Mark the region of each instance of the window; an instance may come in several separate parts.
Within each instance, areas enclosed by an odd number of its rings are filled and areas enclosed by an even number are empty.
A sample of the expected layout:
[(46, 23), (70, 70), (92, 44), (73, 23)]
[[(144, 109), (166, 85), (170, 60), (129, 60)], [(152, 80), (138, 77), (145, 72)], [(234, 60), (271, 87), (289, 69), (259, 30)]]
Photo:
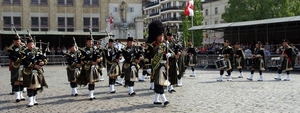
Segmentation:
[(208, 9), (205, 9), (205, 14), (207, 17), (208, 13)]
[(66, 0), (66, 5), (73, 5), (73, 0)]
[(65, 27), (65, 18), (63, 17), (58, 17), (58, 27)]
[(31, 17), (31, 30), (34, 31), (48, 31), (48, 17)]
[(74, 17), (58, 17), (58, 31), (67, 32), (74, 32)]
[(15, 24), (14, 25), (17, 30), (21, 30), (21, 17), (14, 17), (8, 16), (4, 16), (3, 19), (3, 23), (4, 21), (3, 26), (3, 30), (10, 31), (12, 30), (11, 24)]
[(218, 21), (215, 21), (215, 24), (218, 24)]
[(73, 5), (73, 0), (58, 0), (57, 4), (60, 5)]
[(114, 12), (118, 12), (118, 8), (116, 6), (114, 9)]
[(94, 17), (92, 18), (88, 17), (84, 17), (83, 20), (84, 27), (83, 30), (85, 32), (89, 32), (89, 29), (91, 26), (92, 32), (99, 32), (99, 18)]
[(88, 6), (98, 6), (99, 5), (98, 0), (84, 0), (83, 3), (84, 1), (83, 5)]
[(205, 22), (205, 25), (208, 25), (208, 22)]
[(218, 7), (215, 7), (215, 14), (218, 14)]
[(20, 4), (20, 0), (3, 0), (3, 4)]
[(133, 7), (129, 7), (128, 12), (134, 12), (134, 8)]
[(38, 4), (41, 5), (47, 5), (47, 0), (31, 0), (31, 4), (38, 5)]
[(39, 18), (37, 17), (31, 17), (31, 24), (32, 28), (33, 26), (37, 27), (39, 24)]

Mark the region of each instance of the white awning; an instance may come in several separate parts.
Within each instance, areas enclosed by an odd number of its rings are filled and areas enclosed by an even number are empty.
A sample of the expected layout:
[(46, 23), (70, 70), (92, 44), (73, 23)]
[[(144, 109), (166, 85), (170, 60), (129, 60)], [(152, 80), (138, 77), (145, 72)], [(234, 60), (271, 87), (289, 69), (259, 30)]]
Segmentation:
[(276, 23), (293, 22), (300, 21), (300, 16), (295, 16), (291, 17), (276, 18), (261, 20), (248, 21), (242, 22), (226, 23), (221, 24), (207, 25), (198, 26), (194, 26), (188, 29), (189, 30), (210, 30), (223, 28), (230, 27), (248, 26), (254, 25), (258, 25), (269, 24)]

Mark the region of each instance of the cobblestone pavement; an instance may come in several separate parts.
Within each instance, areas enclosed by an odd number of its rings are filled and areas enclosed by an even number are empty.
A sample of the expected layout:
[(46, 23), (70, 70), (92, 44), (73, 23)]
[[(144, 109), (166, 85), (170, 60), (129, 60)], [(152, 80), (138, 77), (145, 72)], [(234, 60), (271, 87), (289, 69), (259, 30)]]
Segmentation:
[[(263, 73), (265, 81), (261, 82), (256, 81), (259, 77), (256, 72), (254, 77), (255, 81), (248, 81), (245, 79), (249, 76), (249, 72), (244, 72), (244, 78), (237, 78), (239, 72), (233, 71), (233, 81), (228, 82), (224, 76), (224, 82), (217, 82), (216, 80), (219, 76), (219, 72), (215, 70), (207, 70), (197, 69), (196, 72), (197, 76), (193, 78), (188, 76), (191, 72), (190, 68), (186, 72), (186, 76), (183, 77), (183, 87), (175, 87), (177, 92), (165, 94), (170, 103), (168, 106), (164, 107), (161, 105), (152, 105), (154, 94), (152, 90), (149, 90), (149, 79), (145, 82), (136, 82), (135, 85), (134, 90), (137, 94), (133, 97), (128, 96), (128, 88), (124, 88), (123, 86), (115, 86), (117, 92), (114, 94), (109, 94), (108, 77), (105, 75), (105, 81), (96, 83), (95, 94), (96, 100), (90, 101), (88, 98), (88, 91), (87, 87), (78, 88), (79, 96), (75, 97), (70, 96), (71, 92), (70, 86), (67, 80), (65, 66), (45, 66), (45, 77), (48, 83), (49, 87), (37, 95), (38, 105), (27, 109), (28, 100), (15, 103), (14, 95), (9, 95), (11, 88), (9, 81), (9, 74), (8, 67), (0, 67), (1, 84), (0, 97), (0, 112), (64, 112), (62, 113), (70, 112), (74, 113), (77, 112), (135, 112), (139, 113), (150, 112), (155, 112), (159, 113), (166, 112), (185, 112), (210, 113), (231, 112), (235, 113), (248, 112), (253, 112), (257, 113), (262, 112), (300, 112), (300, 95), (299, 91), (300, 81), (300, 76), (292, 72), (291, 77), (291, 81), (275, 81), (274, 79), (277, 75), (275, 71)], [(23, 96), (27, 96), (25, 92)]]

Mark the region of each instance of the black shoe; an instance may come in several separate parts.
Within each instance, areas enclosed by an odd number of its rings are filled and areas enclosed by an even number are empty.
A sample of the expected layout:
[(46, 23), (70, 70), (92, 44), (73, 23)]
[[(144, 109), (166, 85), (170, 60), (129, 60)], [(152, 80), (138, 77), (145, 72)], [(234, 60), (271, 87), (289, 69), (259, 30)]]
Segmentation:
[(40, 105), (38, 103), (34, 103), (34, 105)]
[(157, 104), (161, 105), (163, 103), (161, 102), (155, 102), (152, 104)]
[(140, 80), (139, 78), (139, 82), (145, 82), (145, 80)]
[(26, 107), (33, 107), (33, 105), (29, 105)]
[(74, 96), (76, 96), (74, 97), (78, 96), (77, 92)]
[(264, 81), (262, 80), (257, 80), (260, 81)]
[(164, 106), (168, 105), (169, 103), (167, 100), (165, 103), (164, 101)]
[(97, 99), (94, 97), (92, 98), (88, 99), (90, 100)]
[(172, 92), (176, 92), (176, 90), (172, 89), (173, 90), (169, 90)]
[(253, 81), (253, 79), (247, 78), (247, 80), (252, 81)]
[(111, 91), (113, 92), (109, 92), (112, 93), (116, 93), (116, 91)]
[(134, 92), (128, 95), (133, 96), (137, 93)]
[(23, 98), (19, 100), (24, 101), (25, 101), (25, 98)]
[(282, 79), (280, 78), (274, 78), (275, 80), (280, 81)]
[(14, 95), (16, 93), (12, 92), (11, 91), (10, 95)]
[(231, 76), (229, 75), (224, 75), (227, 76)]
[(16, 102), (20, 102), (20, 99), (16, 99)]

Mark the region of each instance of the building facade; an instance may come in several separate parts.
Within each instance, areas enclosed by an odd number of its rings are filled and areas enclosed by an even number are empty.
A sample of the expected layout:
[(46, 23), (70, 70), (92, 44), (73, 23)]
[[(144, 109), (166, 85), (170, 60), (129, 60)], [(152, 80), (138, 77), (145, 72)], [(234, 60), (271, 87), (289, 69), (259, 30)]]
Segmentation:
[(143, 38), (143, 33), (142, 29), (143, 27), (142, 8), (142, 0), (0, 0), (1, 5), (0, 10), (0, 44), (10, 44), (11, 40), (7, 41), (6, 39), (14, 35), (13, 29), (11, 25), (12, 23), (19, 34), (23, 36), (27, 34), (26, 30), (30, 30), (32, 35), (36, 35), (37, 38), (42, 37), (42, 40), (53, 42), (54, 46), (61, 46), (63, 41), (67, 41), (73, 37), (75, 37), (81, 45), (85, 44), (80, 42), (85, 39), (79, 38), (90, 34), (89, 31), (90, 29), (94, 38), (104, 38), (106, 35), (105, 30), (114, 35), (114, 38), (127, 38), (124, 29), (134, 37)]
[(183, 13), (185, 4), (187, 0), (145, 0), (145, 2), (143, 6), (143, 12), (145, 19), (145, 30), (147, 30), (147, 25), (151, 22), (155, 20), (161, 20), (164, 25), (169, 25), (172, 31), (175, 35), (175, 37), (179, 37), (180, 33), (180, 30), (182, 25), (182, 21), (181, 17)]
[[(206, 0), (202, 2), (203, 20), (203, 25), (208, 25), (221, 24), (226, 22), (222, 19), (222, 15), (225, 11), (227, 6), (228, 6), (228, 1), (230, 0)], [(203, 44), (211, 44), (215, 42), (216, 43), (223, 43), (224, 41), (224, 33), (222, 32), (215, 31), (211, 30), (207, 30), (202, 33), (204, 33)]]

